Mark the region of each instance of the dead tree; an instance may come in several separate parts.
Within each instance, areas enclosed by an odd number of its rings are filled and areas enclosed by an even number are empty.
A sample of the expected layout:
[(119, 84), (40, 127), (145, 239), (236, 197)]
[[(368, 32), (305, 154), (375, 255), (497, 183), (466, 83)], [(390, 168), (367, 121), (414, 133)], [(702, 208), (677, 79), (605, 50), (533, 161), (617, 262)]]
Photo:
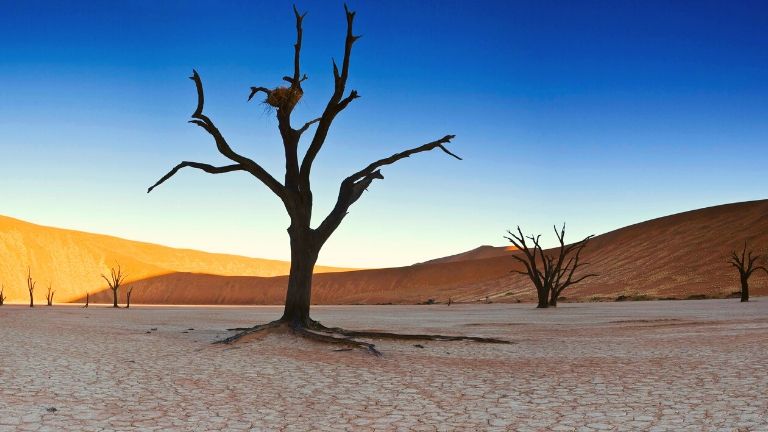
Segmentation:
[(89, 292), (86, 292), (86, 301), (84, 306), (82, 307), (84, 308), (88, 308), (89, 306)]
[(49, 283), (46, 296), (47, 304), (47, 306), (52, 306), (53, 304), (53, 300), (55, 292), (55, 290), (52, 290), (52, 285), (53, 284)]
[(740, 255), (735, 251), (732, 251), (731, 255), (728, 260), (729, 264), (736, 268), (739, 273), (741, 288), (741, 302), (749, 302), (749, 279), (756, 270), (765, 270), (768, 274), (768, 269), (761, 265), (756, 265), (759, 260), (761, 260), (762, 256), (753, 254), (753, 250), (747, 251), (747, 242), (745, 241), (743, 249)]
[(6, 297), (4, 294), (4, 285), (3, 285), (1, 286), (0, 287), (0, 306), (4, 305), (5, 299), (6, 301)]
[(560, 231), (553, 227), (559, 242), (559, 247), (555, 265), (553, 269), (554, 277), (550, 293), (549, 306), (556, 307), (558, 299), (563, 291), (570, 286), (578, 283), (588, 278), (598, 276), (594, 273), (590, 273), (574, 278), (575, 272), (581, 267), (589, 265), (580, 261), (582, 252), (584, 248), (594, 235), (590, 235), (578, 242), (568, 245), (565, 244), (565, 222)]
[(127, 288), (126, 293), (126, 304), (125, 308), (130, 308), (131, 297), (133, 289), (133, 286), (129, 285)]
[[(580, 268), (588, 264), (581, 262), (581, 252), (593, 235), (588, 236), (579, 242), (567, 245), (565, 241), (565, 223), (561, 229), (553, 228), (559, 242), (559, 248), (546, 254), (540, 244), (541, 235), (524, 235), (520, 227), (517, 227), (517, 234), (509, 230), (506, 238), (523, 254), (513, 254), (512, 258), (522, 263), (525, 267), (525, 271), (513, 270), (513, 272), (528, 276), (537, 291), (537, 308), (556, 307), (558, 299), (563, 291), (570, 286), (597, 275), (592, 273), (574, 277), (575, 273)], [(531, 245), (526, 241), (530, 239)]]
[[(274, 108), (284, 150), (285, 166), (284, 181), (280, 182), (255, 161), (235, 151), (226, 140), (211, 118), (204, 114), (204, 94), (202, 80), (195, 70), (190, 78), (195, 82), (197, 94), (197, 106), (190, 121), (211, 135), (219, 152), (232, 162), (228, 165), (218, 166), (198, 162), (182, 161), (149, 188), (148, 193), (184, 168), (192, 168), (212, 174), (244, 172), (254, 177), (280, 199), (290, 218), (289, 234), (291, 251), (291, 265), (282, 317), (266, 327), (286, 327), (301, 335), (320, 340), (339, 340), (334, 336), (341, 336), (348, 344), (352, 332), (343, 333), (341, 329), (328, 329), (310, 318), (310, 304), (313, 270), (320, 250), (348, 214), (350, 208), (376, 180), (384, 179), (380, 169), (416, 154), (438, 149), (457, 159), (461, 159), (445, 147), (455, 136), (449, 135), (375, 161), (348, 176), (341, 182), (334, 207), (316, 227), (312, 228), (313, 198), (311, 172), (317, 156), (323, 147), (332, 125), (337, 116), (360, 96), (356, 90), (347, 91), (352, 47), (360, 37), (353, 34), (354, 13), (345, 6), (346, 34), (341, 64), (332, 61), (333, 79), (333, 92), (320, 116), (295, 126), (292, 120), (293, 109), (303, 96), (302, 82), (307, 79), (300, 66), (303, 30), (302, 25), (305, 15), (293, 7), (297, 37), (294, 46), (292, 75), (283, 77), (288, 86), (270, 87), (251, 87), (248, 101), (260, 92), (265, 95), (264, 103)], [(300, 140), (311, 128), (315, 128), (305, 153), (301, 157), (299, 152)], [(264, 329), (264, 326), (256, 326), (226, 340), (231, 342), (246, 334)]]
[(32, 269), (28, 268), (28, 274), (27, 283), (30, 301), (29, 307), (31, 308), (34, 307), (34, 302), (33, 295), (36, 283), (31, 277), (31, 270)]
[(107, 278), (103, 273), (101, 276), (108, 284), (113, 293), (113, 308), (119, 308), (118, 299), (119, 289), (125, 279), (126, 275), (123, 274), (119, 263), (116, 270), (113, 266), (110, 270), (110, 278)]

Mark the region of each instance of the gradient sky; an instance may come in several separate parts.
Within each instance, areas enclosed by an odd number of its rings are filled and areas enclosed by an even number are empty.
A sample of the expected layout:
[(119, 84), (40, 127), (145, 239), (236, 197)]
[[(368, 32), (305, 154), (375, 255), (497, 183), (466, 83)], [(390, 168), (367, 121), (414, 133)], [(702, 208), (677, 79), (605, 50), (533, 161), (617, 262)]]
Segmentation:
[[(362, 94), (338, 119), (313, 171), (317, 219), (331, 208), (341, 179), (374, 160), (451, 133), (458, 135), (451, 148), (465, 159), (462, 163), (437, 151), (419, 155), (382, 170), (386, 180), (376, 182), (358, 203), (322, 252), (319, 263), (363, 267), (409, 264), (487, 244), (504, 245), (503, 232), (519, 223), (528, 231), (551, 233), (551, 225), (567, 220), (572, 238), (607, 231), (655, 217), (716, 204), (766, 198), (768, 191), (768, 2), (762, 1), (534, 1), (350, 1), (361, 38), (354, 49), (349, 86)], [(274, 116), (262, 104), (245, 102), (250, 85), (273, 87), (291, 70), (294, 24), (290, 3), (254, 1), (201, 2), (193, 1), (0, 1), (0, 213), (38, 223), (184, 247), (278, 259), (288, 259), (287, 217), (278, 198), (242, 172), (215, 176), (185, 170), (148, 196), (145, 189), (180, 160), (223, 163), (207, 133), (186, 123), (195, 106), (194, 84), (187, 78), (194, 66), (201, 74), (206, 90), (206, 109), (233, 146), (281, 178), (282, 154)], [(293, 116), (297, 122), (317, 116), (332, 90), (331, 57), (341, 58), (344, 32), (342, 2), (298, 1), (298, 8), (306, 12), (302, 69), (309, 75), (304, 98)]]

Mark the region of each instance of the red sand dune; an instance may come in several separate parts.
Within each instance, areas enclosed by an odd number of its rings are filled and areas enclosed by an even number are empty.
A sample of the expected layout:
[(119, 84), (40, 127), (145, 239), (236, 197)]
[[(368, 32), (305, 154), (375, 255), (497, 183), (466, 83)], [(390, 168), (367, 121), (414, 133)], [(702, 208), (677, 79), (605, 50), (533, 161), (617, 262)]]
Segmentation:
[[(93, 293), (105, 289), (106, 285), (100, 274), (109, 274), (109, 267), (119, 263), (128, 275), (128, 281), (140, 280), (180, 272), (210, 273), (219, 275), (272, 276), (287, 274), (290, 266), (288, 262), (212, 253), (173, 248), (108, 236), (42, 226), (7, 217), (0, 216), (0, 282), (3, 286), (9, 302), (29, 302), (26, 281), (29, 267), (36, 282), (35, 302), (44, 303), (49, 282), (56, 292), (54, 300), (61, 302), (73, 301), (85, 295), (86, 291)], [(348, 270), (328, 267), (319, 267), (318, 272)]]
[[(586, 260), (591, 263), (590, 270), (601, 275), (565, 291), (564, 296), (570, 300), (613, 299), (618, 295), (685, 298), (692, 295), (723, 296), (738, 290), (738, 279), (734, 270), (725, 261), (731, 250), (740, 248), (746, 239), (763, 254), (768, 246), (768, 200), (723, 205), (660, 218), (619, 229), (596, 237), (584, 252)], [(444, 303), (449, 297), (456, 301), (483, 301), (487, 296), (493, 301), (531, 300), (535, 295), (526, 277), (509, 272), (520, 265), (510, 257), (514, 252), (505, 247), (482, 247), (463, 254), (406, 267), (317, 274), (314, 279), (313, 304), (344, 304), (417, 303), (432, 299)], [(280, 304), (284, 297), (286, 277), (219, 276), (189, 273), (173, 273), (135, 282), (135, 301), (145, 303), (202, 304)], [(753, 275), (752, 290), (753, 295), (768, 295), (768, 276), (763, 272)], [(96, 299), (107, 301), (107, 293), (102, 293)]]

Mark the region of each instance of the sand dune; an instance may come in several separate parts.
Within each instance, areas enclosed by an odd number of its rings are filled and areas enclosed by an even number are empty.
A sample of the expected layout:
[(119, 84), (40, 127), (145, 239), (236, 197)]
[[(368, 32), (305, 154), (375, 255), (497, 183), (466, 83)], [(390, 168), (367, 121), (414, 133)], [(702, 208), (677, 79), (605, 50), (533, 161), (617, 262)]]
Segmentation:
[[(563, 293), (569, 300), (612, 299), (620, 295), (685, 298), (692, 295), (723, 296), (738, 290), (738, 280), (733, 270), (726, 263), (726, 255), (747, 240), (764, 253), (768, 245), (768, 200), (724, 205), (667, 216), (620, 229), (596, 237), (585, 251), (586, 260), (591, 263), (591, 270), (601, 275)], [(456, 301), (483, 301), (486, 297), (495, 302), (525, 301), (533, 299), (533, 291), (526, 277), (509, 273), (519, 265), (510, 257), (513, 252), (504, 247), (495, 248), (486, 246), (455, 256), (406, 267), (319, 274), (314, 277), (313, 300), (314, 304), (372, 304), (389, 303), (402, 304), (424, 302), (431, 298), (444, 303), (449, 297)], [(284, 298), (286, 277), (216, 276), (176, 272), (135, 282), (135, 298), (137, 302), (187, 304), (279, 304)], [(768, 275), (759, 272), (752, 279), (752, 295), (768, 294)], [(102, 301), (108, 300), (106, 293), (96, 297)]]
[[(290, 266), (288, 262), (212, 253), (173, 248), (108, 236), (42, 226), (7, 217), (0, 216), (0, 284), (5, 285), (5, 292), (9, 302), (28, 302), (28, 295), (26, 286), (27, 268), (31, 268), (33, 278), (37, 281), (35, 296), (36, 302), (44, 302), (48, 284), (52, 282), (56, 301), (64, 302), (79, 299), (86, 291), (97, 292), (107, 287), (99, 274), (109, 272), (109, 267), (119, 263), (129, 276), (128, 281), (144, 279), (181, 272), (207, 273), (217, 275), (274, 276), (287, 274)], [(319, 267), (318, 272), (345, 270), (331, 267)]]

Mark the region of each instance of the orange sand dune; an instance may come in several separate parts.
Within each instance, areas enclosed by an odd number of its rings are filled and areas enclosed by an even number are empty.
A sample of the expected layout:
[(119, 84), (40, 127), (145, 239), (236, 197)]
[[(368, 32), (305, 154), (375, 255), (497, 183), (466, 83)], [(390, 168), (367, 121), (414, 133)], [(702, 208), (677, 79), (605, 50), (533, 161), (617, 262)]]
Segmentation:
[[(738, 279), (733, 269), (726, 264), (726, 257), (732, 249), (740, 248), (745, 239), (764, 253), (768, 247), (768, 200), (718, 206), (660, 218), (623, 228), (596, 237), (584, 252), (586, 260), (591, 263), (590, 271), (601, 274), (563, 293), (570, 300), (612, 299), (619, 295), (685, 298), (691, 295), (723, 296), (738, 290)], [(444, 303), (449, 297), (456, 301), (506, 301), (531, 300), (535, 295), (526, 277), (509, 273), (520, 266), (510, 256), (515, 252), (503, 247), (494, 248), (486, 246), (455, 256), (406, 267), (317, 274), (314, 279), (313, 300), (314, 304), (344, 304), (417, 303), (432, 299)], [(186, 273), (174, 273), (135, 282), (134, 301), (142, 303), (205, 304), (280, 304), (284, 298), (286, 277), (221, 276)], [(759, 272), (752, 279), (752, 294), (768, 295), (768, 275)], [(109, 300), (105, 292), (96, 297), (101, 301)]]
[[(48, 284), (52, 283), (55, 294), (54, 300), (61, 302), (71, 301), (83, 297), (86, 291), (97, 292), (107, 287), (100, 274), (109, 272), (109, 267), (119, 263), (128, 275), (128, 281), (144, 279), (181, 272), (207, 273), (216, 275), (273, 276), (287, 274), (290, 266), (288, 262), (212, 253), (166, 247), (147, 243), (126, 240), (109, 236), (41, 226), (6, 217), (0, 216), (0, 282), (4, 287), (9, 302), (28, 302), (26, 282), (28, 266), (37, 283), (35, 294), (36, 303), (44, 303)], [(331, 267), (318, 267), (318, 272), (347, 270)]]

